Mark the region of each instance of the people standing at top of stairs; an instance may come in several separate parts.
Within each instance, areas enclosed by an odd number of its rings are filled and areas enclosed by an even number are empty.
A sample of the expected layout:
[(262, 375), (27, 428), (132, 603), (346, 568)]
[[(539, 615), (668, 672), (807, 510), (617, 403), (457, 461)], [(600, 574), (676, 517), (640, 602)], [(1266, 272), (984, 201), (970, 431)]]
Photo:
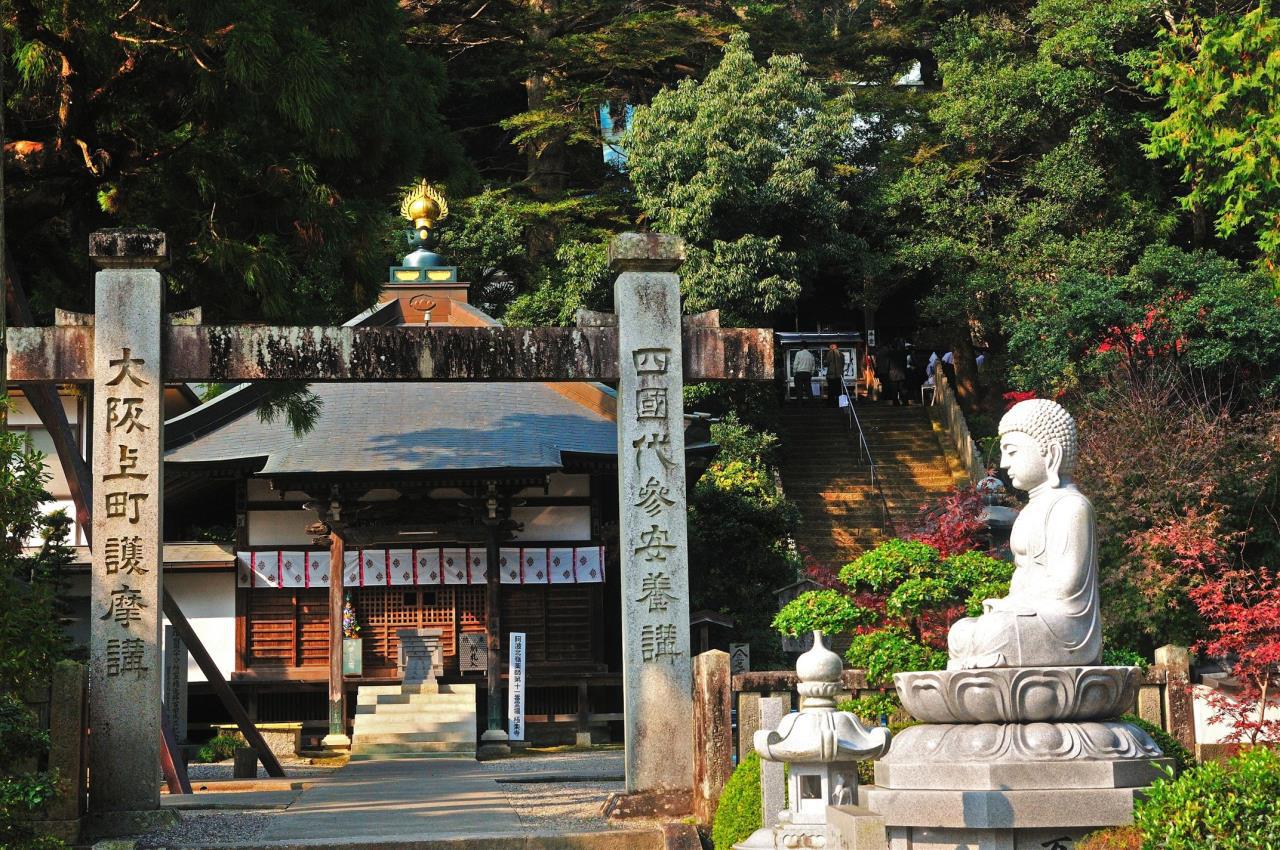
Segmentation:
[(798, 403), (803, 405), (808, 400), (813, 398), (812, 391), (812, 375), (816, 368), (816, 359), (813, 352), (806, 348), (800, 350), (796, 355), (793, 362), (793, 372), (795, 383), (796, 398)]
[(882, 357), (885, 376), (882, 380), (886, 393), (881, 397), (892, 400), (894, 406), (900, 406), (907, 397), (906, 393), (908, 374), (908, 353), (904, 342), (900, 339), (895, 341), (888, 353)]
[(842, 378), (845, 367), (844, 355), (839, 349), (836, 343), (832, 341), (823, 357), (823, 361), (826, 373), (828, 405), (834, 407), (839, 406), (839, 399), (842, 394)]

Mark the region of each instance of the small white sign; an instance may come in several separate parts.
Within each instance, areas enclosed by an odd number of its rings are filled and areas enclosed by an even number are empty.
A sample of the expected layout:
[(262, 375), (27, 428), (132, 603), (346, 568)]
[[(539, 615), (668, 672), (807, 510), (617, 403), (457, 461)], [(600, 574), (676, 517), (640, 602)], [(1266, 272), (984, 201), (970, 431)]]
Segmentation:
[(750, 671), (750, 645), (746, 643), (730, 643), (730, 666), (732, 676)]
[(508, 703), (508, 736), (511, 741), (523, 741), (525, 729), (525, 658), (526, 634), (518, 632), (510, 632)]

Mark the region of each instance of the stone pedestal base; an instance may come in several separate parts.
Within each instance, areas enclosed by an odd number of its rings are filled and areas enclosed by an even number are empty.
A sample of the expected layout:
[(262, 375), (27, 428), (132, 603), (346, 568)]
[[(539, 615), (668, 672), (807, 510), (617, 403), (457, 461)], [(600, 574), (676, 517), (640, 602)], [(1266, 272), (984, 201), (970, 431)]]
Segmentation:
[(970, 829), (893, 827), (888, 830), (888, 850), (1073, 850), (1077, 841), (1091, 830), (1066, 829), (998, 829), (982, 830)]
[(668, 817), (682, 817), (692, 813), (693, 805), (693, 793), (691, 789), (643, 791), (611, 794), (602, 807), (602, 815), (612, 819)]
[(321, 742), (321, 746), (326, 749), (341, 751), (348, 751), (351, 746), (351, 741), (350, 737), (344, 734), (329, 734), (324, 737)]
[(511, 754), (511, 748), (508, 735), (505, 731), (497, 729), (490, 729), (481, 734), (481, 742), (477, 750), (477, 759), (482, 761), (506, 756)]
[(1052, 722), (923, 724), (905, 729), (894, 741), (887, 756), (875, 765), (876, 786), (861, 789), (861, 802), (884, 820), (891, 850), (1071, 850), (1078, 838), (1098, 828), (1131, 824), (1134, 802), (1170, 762), (1144, 731), (1117, 720), (1065, 721)]
[(178, 822), (180, 816), (174, 809), (159, 809), (107, 812), (92, 812), (86, 815), (82, 822), (81, 831), (81, 840), (92, 842), (102, 839), (139, 834), (155, 829), (170, 826)]

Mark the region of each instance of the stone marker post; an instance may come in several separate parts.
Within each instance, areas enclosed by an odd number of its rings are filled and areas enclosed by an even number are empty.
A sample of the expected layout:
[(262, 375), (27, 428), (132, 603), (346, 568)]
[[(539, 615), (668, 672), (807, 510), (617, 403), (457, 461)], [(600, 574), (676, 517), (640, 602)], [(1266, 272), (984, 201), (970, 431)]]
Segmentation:
[(618, 448), (622, 607), (626, 790), (630, 794), (690, 793), (693, 786), (693, 714), (689, 624), (688, 569), (684, 451), (682, 326), (678, 268), (684, 257), (683, 243), (677, 238), (655, 234), (624, 233), (610, 243), (610, 267), (619, 274), (615, 284), (615, 306), (619, 333)]
[(122, 813), (155, 810), (159, 808), (161, 692), (161, 584), (163, 385), (161, 365), (162, 281), (157, 269), (166, 256), (165, 234), (155, 231), (109, 230), (92, 233), (89, 254), (101, 270), (96, 273), (93, 372), (92, 459), (93, 469), (90, 676), (90, 813), (123, 829), (130, 819)]
[(1193, 698), (1190, 688), (1190, 657), (1188, 648), (1170, 644), (1156, 648), (1154, 658), (1155, 664), (1164, 668), (1166, 672), (1166, 682), (1164, 712), (1166, 730), (1197, 757)]
[[(761, 798), (764, 827), (769, 828), (777, 825), (779, 812), (786, 808), (786, 785), (785, 766), (782, 762), (768, 761), (761, 759)], [(789, 696), (772, 696), (760, 700), (760, 729), (773, 731), (777, 730), (783, 719), (790, 711), (791, 701)]]
[(175, 738), (180, 744), (187, 741), (188, 689), (188, 652), (174, 625), (164, 625), (164, 675), (163, 679), (164, 697), (163, 701), (165, 716)]

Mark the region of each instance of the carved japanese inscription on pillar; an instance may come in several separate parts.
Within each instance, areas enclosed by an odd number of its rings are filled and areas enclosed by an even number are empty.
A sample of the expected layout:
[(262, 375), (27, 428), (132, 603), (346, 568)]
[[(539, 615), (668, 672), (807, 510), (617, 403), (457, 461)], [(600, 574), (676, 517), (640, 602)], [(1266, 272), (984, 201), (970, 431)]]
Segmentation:
[(92, 447), (94, 486), (91, 597), (91, 805), (98, 812), (147, 810), (158, 807), (161, 694), (161, 450), (163, 434), (163, 389), (161, 365), (161, 275), (153, 269), (114, 267), (96, 273)]
[(619, 334), (619, 369), (618, 424), (624, 651), (623, 655), (626, 727), (626, 783), (630, 793), (692, 788), (692, 711), (684, 452), (683, 381), (678, 266), (680, 255), (678, 243), (626, 243), (627, 238), (651, 239), (631, 233), (614, 241), (612, 252), (613, 267), (621, 272), (614, 287)]

